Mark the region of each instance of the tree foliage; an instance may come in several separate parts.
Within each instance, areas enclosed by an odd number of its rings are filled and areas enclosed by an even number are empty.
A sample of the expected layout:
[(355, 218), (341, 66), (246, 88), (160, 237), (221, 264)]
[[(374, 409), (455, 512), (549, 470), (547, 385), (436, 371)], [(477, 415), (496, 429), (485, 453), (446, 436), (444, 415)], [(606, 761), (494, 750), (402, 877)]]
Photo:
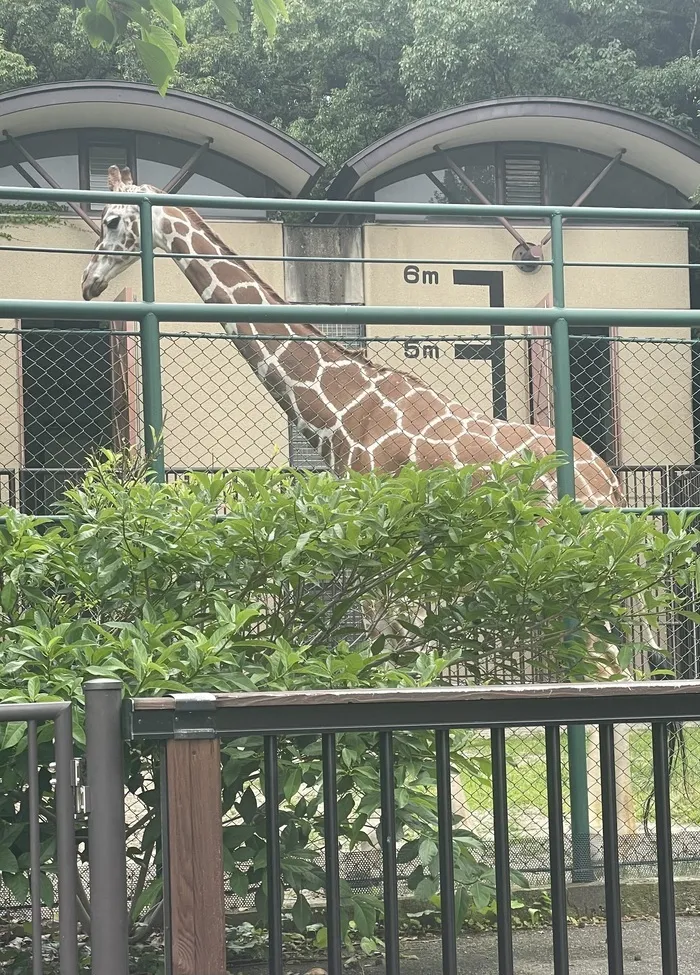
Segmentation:
[[(602, 511), (587, 514), (569, 500), (547, 509), (537, 483), (552, 461), (506, 463), (477, 478), (472, 470), (403, 471), (398, 477), (312, 475), (279, 470), (196, 476), (171, 485), (156, 485), (129, 458), (107, 457), (60, 503), (58, 523), (5, 510), (0, 535), (0, 701), (74, 700), (77, 752), (84, 744), (82, 683), (92, 677), (118, 677), (129, 695), (159, 696), (170, 692), (275, 690), (366, 686), (417, 687), (442, 682), (448, 666), (459, 661), (476, 680), (496, 666), (502, 671), (518, 667), (522, 651), (567, 678), (594, 675), (587, 636), (608, 641), (608, 626), (630, 639), (634, 622), (628, 599), (639, 595), (651, 623), (680, 602), (676, 585), (695, 580), (697, 535), (690, 521), (671, 513), (666, 534), (649, 518)], [(296, 895), (295, 922), (302, 930), (311, 922), (307, 894), (323, 887), (320, 741), (296, 736), (280, 743), (283, 882)], [(225, 868), (230, 888), (240, 896), (255, 892), (256, 910), (265, 918), (265, 810), (261, 787), (261, 740), (251, 737), (227, 743), (223, 750)], [(411, 865), (409, 884), (424, 901), (436, 896), (438, 874), (433, 739), (429, 733), (396, 734), (397, 814), (401, 861)], [(21, 902), (27, 895), (28, 839), (24, 727), (9, 724), (0, 737), (0, 871), (3, 883)], [(349, 850), (378, 844), (378, 754), (375, 734), (339, 735), (338, 795), (342, 843)], [(139, 878), (132, 914), (142, 920), (159, 900), (160, 887), (146, 868), (158, 861), (159, 774), (154, 750), (143, 745), (128, 750), (127, 786), (140, 808), (130, 824), (129, 854)], [(477, 837), (456, 823), (455, 850), (460, 920), (474, 903), (483, 908), (494, 895), (494, 878)], [(47, 879), (53, 869), (54, 827), (49, 769), (51, 727), (41, 730), (42, 850)], [(381, 905), (343, 883), (343, 923), (371, 939)], [(489, 770), (468, 752), (469, 733), (457, 732), (453, 754), (455, 772), (483, 778)], [(357, 612), (368, 599), (379, 616)], [(399, 617), (402, 629), (376, 635)]]
[[(178, 88), (205, 94), (249, 111), (291, 133), (319, 152), (335, 170), (352, 154), (410, 119), (476, 99), (537, 94), (581, 97), (638, 110), (698, 134), (699, 59), (700, 34), (696, 4), (690, 0), (499, 0), (386, 0), (348, 0), (333, 6), (322, 0), (288, 0), (288, 19), (278, 18), (275, 36), (269, 34), (277, 0), (269, 0), (267, 27), (260, 21), (261, 7), (241, 3), (238, 15), (231, 16), (223, 0), (180, 0), (164, 15), (169, 0), (90, 0), (82, 12), (84, 0), (4, 0), (0, 7), (0, 89), (38, 81), (114, 77), (148, 80), (143, 54), (149, 51)], [(102, 10), (100, 47), (93, 49), (77, 18), (91, 25)], [(161, 45), (164, 51), (157, 55), (143, 44)], [(104, 19), (104, 9), (111, 11), (116, 24)]]

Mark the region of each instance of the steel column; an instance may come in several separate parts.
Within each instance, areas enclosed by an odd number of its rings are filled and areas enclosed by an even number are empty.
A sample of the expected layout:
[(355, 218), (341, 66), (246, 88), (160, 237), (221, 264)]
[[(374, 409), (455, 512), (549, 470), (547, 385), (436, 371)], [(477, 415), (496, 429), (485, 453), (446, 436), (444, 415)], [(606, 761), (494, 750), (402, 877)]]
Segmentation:
[[(562, 317), (551, 323), (551, 337), (555, 438), (557, 451), (564, 453), (569, 461), (557, 469), (558, 498), (575, 497), (575, 470), (573, 464), (573, 416), (571, 390), (569, 328), (567, 320)], [(572, 878), (576, 883), (593, 881), (588, 800), (588, 785), (585, 725), (568, 726), (567, 733), (569, 761), (573, 870)], [(562, 214), (556, 212), (551, 218), (552, 278), (552, 295), (554, 307), (564, 309), (565, 305), (563, 230)]]
[[(162, 378), (160, 348), (160, 322), (155, 312), (148, 311), (141, 320), (140, 329), (142, 368), (144, 435), (146, 453), (150, 457), (156, 477), (161, 482), (165, 480), (165, 467), (162, 437), (163, 427)], [(142, 297), (144, 302), (151, 303), (155, 301), (154, 248), (151, 202), (143, 201), (140, 205), (140, 241), (141, 251)]]
[(88, 787), (88, 835), (90, 870), (91, 942), (93, 975), (128, 975), (129, 970), (125, 811), (124, 806), (124, 774), (121, 723), (122, 684), (116, 679), (96, 679), (85, 682), (87, 783)]

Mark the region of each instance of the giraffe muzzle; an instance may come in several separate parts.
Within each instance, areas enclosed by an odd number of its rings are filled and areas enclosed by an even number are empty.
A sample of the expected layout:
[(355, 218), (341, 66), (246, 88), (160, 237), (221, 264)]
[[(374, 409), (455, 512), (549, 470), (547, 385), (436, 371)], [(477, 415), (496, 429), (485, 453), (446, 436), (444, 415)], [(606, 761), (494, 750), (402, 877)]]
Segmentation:
[(103, 282), (98, 279), (91, 279), (87, 278), (83, 280), (82, 287), (82, 291), (83, 299), (87, 301), (97, 297), (103, 293), (107, 286), (107, 282)]

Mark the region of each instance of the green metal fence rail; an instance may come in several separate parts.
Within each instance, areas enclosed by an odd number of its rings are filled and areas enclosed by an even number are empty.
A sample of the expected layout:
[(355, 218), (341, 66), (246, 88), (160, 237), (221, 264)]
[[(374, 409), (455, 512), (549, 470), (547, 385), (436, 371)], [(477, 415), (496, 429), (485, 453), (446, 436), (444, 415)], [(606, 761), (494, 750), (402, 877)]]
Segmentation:
[[(572, 349), (591, 344), (591, 356), (606, 343), (639, 349), (638, 361), (652, 344), (670, 357), (685, 347), (691, 357), (700, 347), (700, 339), (627, 336), (596, 337), (594, 350), (589, 337), (571, 334), (572, 327), (603, 326), (700, 329), (700, 309), (572, 308), (566, 306), (566, 272), (568, 268), (649, 268), (699, 269), (700, 264), (566, 261), (564, 246), (566, 221), (632, 225), (636, 223), (674, 225), (700, 223), (700, 211), (617, 208), (384, 203), (188, 196), (184, 194), (150, 194), (1, 187), (0, 198), (16, 202), (72, 202), (133, 205), (140, 210), (141, 252), (128, 252), (130, 257), (141, 256), (141, 300), (125, 302), (0, 299), (0, 319), (91, 321), (98, 318), (139, 322), (133, 366), (139, 371), (143, 446), (154, 454), (157, 479), (166, 480), (177, 468), (188, 469), (169, 448), (177, 435), (167, 425), (167, 383), (162, 362), (166, 356), (187, 366), (188, 343), (211, 342), (211, 363), (219, 362), (232, 336), (163, 331), (161, 323), (279, 322), (281, 313), (277, 305), (175, 303), (157, 300), (155, 259), (173, 260), (171, 255), (153, 253), (153, 208), (166, 205), (301, 214), (329, 213), (354, 217), (388, 216), (447, 217), (470, 221), (497, 216), (548, 221), (551, 231), (551, 258), (537, 264), (550, 269), (553, 307), (441, 307), (303, 304), (284, 305), (285, 322), (361, 328), (367, 325), (416, 326), (550, 326), (549, 336), (507, 335), (431, 337), (432, 344), (448, 343), (456, 355), (456, 343), (503, 345), (510, 343), (525, 351), (536, 341), (547, 341), (551, 356), (554, 428), (558, 450), (573, 458)], [(582, 880), (592, 877), (585, 728), (577, 725), (568, 735), (575, 879)], [(700, 506), (698, 485), (675, 491), (668, 473), (672, 465), (655, 466), (650, 457), (648, 466), (631, 464), (622, 477), (628, 484), (641, 485), (648, 473), (650, 489), (635, 491), (629, 511), (692, 509)], [(77, 466), (25, 464), (22, 470), (0, 470), (0, 500), (12, 505), (33, 494), (35, 505), (49, 505), (60, 487), (81, 474)], [(35, 254), (91, 254), (91, 250), (1, 244), (0, 255), (15, 250)], [(405, 343), (411, 336), (351, 339), (390, 357), (391, 343)], [(574, 494), (573, 466), (569, 462), (557, 470), (559, 496)], [(409, 259), (332, 257), (317, 260), (344, 263), (405, 264)], [(516, 266), (517, 260), (457, 260), (437, 259), (434, 264)], [(203, 446), (198, 466), (210, 469), (227, 466), (223, 461), (217, 465), (215, 440), (207, 457)], [(314, 257), (246, 256), (248, 261), (315, 261)], [(87, 328), (71, 332), (77, 340), (87, 342), (102, 334)], [(22, 329), (0, 330), (0, 343), (7, 335), (28, 342)], [(640, 413), (639, 422), (653, 422), (652, 406), (648, 415)], [(291, 336), (284, 341), (323, 341)], [(693, 634), (691, 640), (696, 659), (698, 642)], [(135, 336), (112, 331), (111, 338)], [(50, 334), (58, 336), (61, 330), (52, 327)], [(35, 380), (41, 385), (41, 367)]]

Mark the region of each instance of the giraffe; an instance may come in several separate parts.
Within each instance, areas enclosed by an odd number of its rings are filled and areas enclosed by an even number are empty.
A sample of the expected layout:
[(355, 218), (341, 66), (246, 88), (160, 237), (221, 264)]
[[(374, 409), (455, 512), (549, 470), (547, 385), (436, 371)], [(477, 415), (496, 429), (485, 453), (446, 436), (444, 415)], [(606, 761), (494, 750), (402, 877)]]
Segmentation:
[[(279, 324), (225, 323), (223, 328), (237, 340), (237, 347), (253, 371), (298, 430), (318, 449), (332, 471), (340, 476), (347, 471), (396, 473), (409, 462), (425, 470), (440, 465), (484, 465), (513, 458), (528, 450), (541, 459), (555, 452), (554, 429), (493, 419), (444, 398), (410, 373), (375, 365), (363, 355), (328, 339), (312, 325), (285, 324), (283, 309), (286, 302), (191, 209), (169, 206), (153, 208), (154, 245), (172, 254), (185, 275), (205, 302), (280, 305)], [(137, 206), (110, 204), (103, 210), (101, 238), (83, 274), (82, 291), (86, 301), (101, 295), (110, 281), (133, 263), (137, 257), (108, 254), (103, 251), (139, 251), (139, 212)], [(588, 505), (620, 506), (624, 501), (620, 485), (612, 470), (580, 439), (574, 441), (574, 463), (577, 498)], [(112, 191), (161, 192), (150, 185), (134, 186), (129, 170), (111, 166), (108, 172), (108, 185)], [(546, 476), (543, 483), (552, 502), (556, 497), (556, 479)]]
[[(203, 301), (213, 303), (268, 304), (280, 306), (279, 322), (268, 324), (244, 322), (221, 323), (250, 367), (293, 424), (321, 454), (332, 471), (339, 476), (349, 471), (396, 473), (409, 462), (425, 470), (442, 464), (487, 466), (530, 452), (541, 459), (556, 452), (555, 431), (549, 427), (497, 420), (438, 394), (412, 374), (372, 363), (362, 354), (329, 340), (310, 324), (289, 324), (284, 321), (285, 300), (224, 242), (192, 208), (169, 206), (153, 207), (154, 245), (171, 254)], [(140, 246), (139, 208), (135, 205), (109, 204), (103, 209), (100, 239), (82, 277), (82, 296), (89, 301), (103, 293), (109, 283), (137, 260)], [(575, 439), (573, 458), (576, 498), (588, 506), (622, 507), (626, 500), (616, 475), (600, 457), (580, 439)], [(149, 184), (134, 185), (129, 168), (109, 167), (108, 186), (114, 192), (162, 193)], [(616, 646), (594, 652), (591, 638), (591, 652), (602, 678), (631, 676), (619, 667)], [(387, 618), (386, 607), (372, 608), (374, 632), (396, 633), (395, 623)], [(550, 504), (557, 500), (555, 475), (548, 475), (541, 479)], [(660, 652), (650, 627), (642, 615), (645, 638), (652, 655)]]

